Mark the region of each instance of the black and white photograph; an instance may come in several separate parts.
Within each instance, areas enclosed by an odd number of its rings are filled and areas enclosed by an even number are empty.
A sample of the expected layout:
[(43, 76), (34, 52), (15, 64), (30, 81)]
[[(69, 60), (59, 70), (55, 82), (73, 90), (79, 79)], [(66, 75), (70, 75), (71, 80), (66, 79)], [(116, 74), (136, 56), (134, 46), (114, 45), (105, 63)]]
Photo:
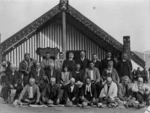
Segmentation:
[(150, 0), (0, 0), (0, 113), (150, 113)]

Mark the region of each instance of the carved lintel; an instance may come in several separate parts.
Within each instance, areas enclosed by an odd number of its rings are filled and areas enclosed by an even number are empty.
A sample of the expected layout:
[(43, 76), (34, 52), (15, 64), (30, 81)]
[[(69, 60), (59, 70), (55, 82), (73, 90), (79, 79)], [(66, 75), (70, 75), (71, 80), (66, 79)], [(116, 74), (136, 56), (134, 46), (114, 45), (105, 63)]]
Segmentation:
[(60, 0), (60, 2), (59, 6), (60, 10), (65, 11), (68, 9), (68, 0)]

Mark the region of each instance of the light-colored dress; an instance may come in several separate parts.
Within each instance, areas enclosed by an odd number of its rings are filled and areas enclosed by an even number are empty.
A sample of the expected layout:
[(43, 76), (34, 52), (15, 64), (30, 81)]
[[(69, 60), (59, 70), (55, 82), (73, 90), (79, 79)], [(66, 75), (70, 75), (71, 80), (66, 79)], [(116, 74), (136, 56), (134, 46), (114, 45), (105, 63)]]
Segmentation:
[(61, 81), (63, 85), (65, 85), (69, 84), (70, 80), (71, 76), (72, 77), (70, 72), (61, 72), (61, 77), (62, 81)]

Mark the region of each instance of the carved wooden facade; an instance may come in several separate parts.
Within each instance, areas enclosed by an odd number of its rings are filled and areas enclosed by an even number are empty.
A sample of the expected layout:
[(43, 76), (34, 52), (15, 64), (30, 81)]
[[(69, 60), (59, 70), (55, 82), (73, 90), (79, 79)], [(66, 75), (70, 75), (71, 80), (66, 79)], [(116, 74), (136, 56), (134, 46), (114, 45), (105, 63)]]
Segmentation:
[[(39, 60), (39, 55), (36, 54), (37, 47), (38, 48), (44, 48), (48, 47), (53, 48), (57, 48), (61, 51), (62, 51), (64, 46), (63, 47), (64, 42), (63, 40), (64, 36), (66, 36), (66, 40), (65, 45), (67, 51), (72, 50), (86, 50), (86, 54), (87, 58), (91, 59), (91, 57), (92, 53), (96, 53), (98, 55), (99, 59), (103, 59), (105, 56), (105, 52), (109, 51), (113, 52), (116, 56), (120, 56), (120, 55), (123, 51), (123, 45), (120, 43), (107, 33), (79, 12), (68, 4), (68, 0), (60, 0), (60, 3), (37, 19), (27, 26), (19, 31), (15, 34), (6, 40), (1, 44), (2, 54), (3, 57), (7, 57), (5, 58), (10, 61), (17, 66), (18, 66), (20, 61), (24, 58), (24, 53), (29, 52), (32, 58)], [(137, 57), (133, 57), (134, 61), (138, 62), (142, 67), (145, 65), (145, 62), (138, 57), (139, 56), (133, 55)], [(66, 33), (63, 35), (64, 30), (63, 29), (62, 12), (66, 13), (65, 14), (66, 22), (66, 30), (65, 28)]]

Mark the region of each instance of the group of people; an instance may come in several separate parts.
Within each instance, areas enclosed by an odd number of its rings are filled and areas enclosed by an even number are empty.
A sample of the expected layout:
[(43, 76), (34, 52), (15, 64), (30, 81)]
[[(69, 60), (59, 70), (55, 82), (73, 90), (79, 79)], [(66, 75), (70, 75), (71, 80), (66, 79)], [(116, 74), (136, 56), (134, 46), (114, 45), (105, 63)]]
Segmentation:
[(17, 71), (13, 64), (9, 62), (5, 62), (2, 67), (5, 67), (5, 71), (2, 73), (5, 74), (3, 80), (1, 77), (2, 86), (1, 95), (6, 103), (8, 102), (8, 98), (10, 94), (12, 89), (17, 91), (16, 92), (13, 100), (18, 100), (17, 103), (20, 104), (22, 103), (44, 105), (50, 106), (55, 105), (77, 106), (82, 107), (91, 106), (106, 107), (104, 106), (112, 107), (116, 107), (120, 105), (127, 107), (144, 107), (145, 105), (149, 105), (149, 100), (150, 88), (144, 84), (144, 80), (143, 76), (139, 76), (135, 79), (137, 82), (132, 83), (133, 76), (132, 71), (132, 65), (126, 53), (122, 53), (122, 59), (117, 63), (112, 57), (112, 52), (107, 52), (106, 58), (101, 61), (98, 58), (96, 54), (92, 54), (92, 60), (87, 59), (84, 51), (81, 51), (80, 58), (74, 60), (74, 55), (71, 51), (69, 54), (69, 58), (64, 60), (62, 51), (59, 53), (58, 57), (54, 60), (50, 58), (50, 54), (51, 53), (47, 52), (45, 57), (40, 63), (35, 60), (31, 58), (29, 53), (24, 54), (24, 60), (20, 62), (19, 69)]
[[(135, 68), (132, 72), (132, 79), (133, 83), (135, 81), (137, 81), (138, 77), (142, 77), (144, 81), (144, 83), (148, 83), (149, 77), (148, 71), (147, 71), (145, 67), (141, 72), (140, 67), (137, 67), (137, 71)], [(149, 71), (150, 73), (150, 70)]]

